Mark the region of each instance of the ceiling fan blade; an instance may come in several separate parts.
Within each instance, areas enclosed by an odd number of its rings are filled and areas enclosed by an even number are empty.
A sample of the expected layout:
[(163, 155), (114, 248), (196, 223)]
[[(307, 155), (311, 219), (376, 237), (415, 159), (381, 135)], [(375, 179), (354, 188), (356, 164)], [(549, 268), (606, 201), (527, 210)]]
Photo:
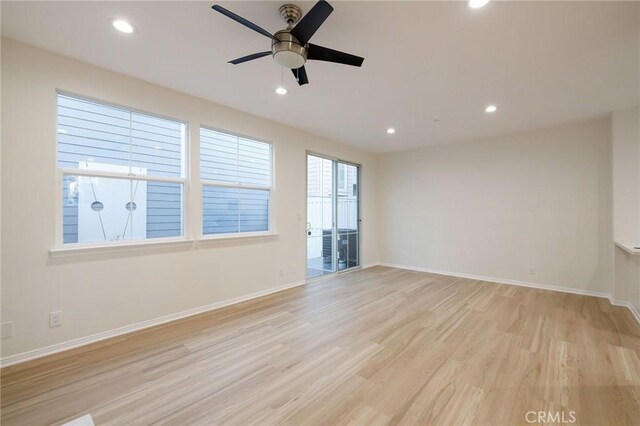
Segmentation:
[(301, 67), (297, 69), (292, 69), (292, 71), (297, 80), (299, 85), (301, 86), (309, 83), (307, 76), (306, 71), (304, 66)]
[(242, 17), (218, 5), (215, 5), (211, 8), (218, 12), (255, 31), (271, 39), (273, 38), (273, 35), (264, 29)]
[(329, 3), (324, 0), (320, 0), (310, 10), (297, 24), (291, 31), (291, 34), (295, 36), (302, 45), (304, 45), (310, 40), (313, 35), (333, 11), (333, 7)]
[(308, 53), (307, 60), (316, 60), (325, 61), (360, 67), (364, 60), (364, 58), (317, 45), (309, 44), (308, 49)]
[(272, 52), (270, 51), (264, 51), (266, 52), (262, 52), (256, 53), (239, 58), (227, 62), (235, 65), (242, 63), (256, 59), (267, 56), (272, 54)]

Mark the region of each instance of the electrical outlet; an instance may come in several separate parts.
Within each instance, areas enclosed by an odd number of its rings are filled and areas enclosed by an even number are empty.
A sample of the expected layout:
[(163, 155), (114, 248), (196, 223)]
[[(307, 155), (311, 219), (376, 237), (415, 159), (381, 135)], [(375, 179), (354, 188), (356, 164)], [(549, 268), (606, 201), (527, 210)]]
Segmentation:
[(62, 311), (55, 311), (49, 313), (49, 327), (52, 328), (57, 327), (62, 325)]
[(280, 268), (282, 269), (279, 269), (279, 276), (282, 277), (284, 276), (284, 269)]
[(10, 322), (5, 322), (1, 324), (0, 325), (0, 338), (3, 339), (8, 338), (13, 336), (13, 321), (8, 321)]
[(530, 266), (529, 269), (529, 274), (531, 275), (535, 275), (536, 271), (535, 270), (535, 266)]

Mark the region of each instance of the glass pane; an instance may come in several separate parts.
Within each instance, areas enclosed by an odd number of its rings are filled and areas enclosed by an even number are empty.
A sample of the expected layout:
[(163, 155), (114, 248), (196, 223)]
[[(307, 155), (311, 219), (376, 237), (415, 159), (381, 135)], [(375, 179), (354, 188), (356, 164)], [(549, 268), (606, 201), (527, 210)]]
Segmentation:
[(264, 190), (229, 188), (204, 185), (203, 190), (203, 234), (214, 234), (248, 232), (263, 232), (269, 230), (269, 207), (270, 191)]
[(183, 189), (180, 183), (160, 183), (137, 180), (66, 175), (63, 180), (63, 240), (64, 244), (128, 240), (177, 236), (182, 235), (183, 221), (182, 207)]
[(175, 237), (183, 235), (183, 213), (182, 209), (183, 191), (183, 185), (179, 183), (163, 182), (147, 182), (147, 225), (146, 234), (147, 238)]
[(308, 197), (316, 197), (321, 195), (322, 181), (322, 159), (314, 156), (308, 155), (307, 158), (307, 193)]
[(354, 267), (359, 265), (359, 233), (338, 233), (338, 269), (342, 270)]
[(311, 237), (307, 239), (307, 251), (308, 255), (307, 266), (307, 275), (309, 278), (333, 272), (334, 268), (332, 252), (332, 242), (330, 236), (323, 237)]
[(147, 175), (171, 177), (181, 177), (183, 140), (185, 132), (185, 127), (183, 123), (168, 120), (132, 112), (131, 119), (131, 166), (147, 169)]
[(347, 191), (347, 166), (344, 164), (340, 164), (339, 162), (338, 167), (338, 194), (340, 195), (344, 195)]
[(201, 178), (207, 180), (254, 185), (271, 186), (271, 145), (267, 143), (251, 140), (207, 129), (201, 127)]
[(269, 190), (239, 189), (238, 191), (239, 203), (239, 232), (254, 232), (269, 231)]
[(239, 230), (239, 221), (238, 188), (229, 188), (209, 186), (203, 186), (203, 234), (237, 233)]
[(238, 178), (240, 183), (255, 185), (271, 186), (270, 144), (239, 138), (238, 159)]
[(307, 277), (314, 277), (335, 271), (334, 258), (334, 236), (333, 232), (334, 212), (334, 203), (332, 195), (333, 181), (333, 161), (309, 155), (307, 159), (307, 188), (308, 192), (307, 203)]
[(208, 180), (237, 183), (238, 179), (238, 150), (237, 137), (208, 129), (200, 128), (200, 140), (201, 178)]
[(185, 127), (183, 123), (153, 116), (129, 111), (125, 109), (58, 94), (58, 127), (57, 132), (58, 148), (58, 166), (62, 168), (77, 169), (88, 163), (94, 163), (121, 169), (125, 167), (125, 172), (129, 173), (129, 166), (141, 170), (144, 175), (172, 177), (181, 177)]
[(339, 232), (345, 233), (358, 231), (358, 170), (357, 166), (338, 163), (338, 167), (345, 171), (345, 184), (343, 188), (338, 190), (338, 224)]
[(358, 183), (358, 167), (350, 164), (338, 163), (338, 171), (342, 170), (344, 175), (344, 185), (338, 188), (337, 222), (338, 230), (338, 269), (341, 270), (359, 266), (359, 214), (358, 210), (359, 206)]

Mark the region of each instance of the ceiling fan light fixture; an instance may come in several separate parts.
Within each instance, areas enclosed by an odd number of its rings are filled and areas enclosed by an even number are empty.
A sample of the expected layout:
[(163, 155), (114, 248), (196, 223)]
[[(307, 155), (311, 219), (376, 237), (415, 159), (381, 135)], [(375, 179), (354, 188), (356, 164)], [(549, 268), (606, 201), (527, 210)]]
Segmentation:
[(295, 51), (287, 50), (281, 50), (274, 53), (273, 56), (276, 62), (280, 65), (286, 68), (293, 69), (299, 68), (304, 65), (306, 61), (305, 57), (301, 54)]

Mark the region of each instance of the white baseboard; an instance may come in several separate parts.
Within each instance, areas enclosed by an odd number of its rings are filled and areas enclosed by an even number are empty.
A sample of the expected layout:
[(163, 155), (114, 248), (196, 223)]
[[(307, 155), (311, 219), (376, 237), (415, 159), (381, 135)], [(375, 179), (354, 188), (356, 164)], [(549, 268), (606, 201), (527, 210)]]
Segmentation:
[(610, 299), (611, 295), (609, 293), (597, 291), (580, 289), (555, 285), (542, 284), (530, 282), (509, 279), (484, 276), (446, 271), (437, 270), (426, 268), (387, 263), (382, 263), (379, 265), (390, 267), (430, 273), (483, 281), (533, 288), (583, 295), (608, 298)]
[(614, 305), (623, 307), (627, 307), (631, 312), (635, 318), (638, 323), (640, 324), (640, 313), (630, 302), (624, 301), (614, 300), (611, 296), (610, 298), (610, 302)]
[(21, 363), (46, 356), (76, 348), (107, 339), (138, 331), (195, 315), (218, 309), (264, 296), (306, 284), (306, 280), (301, 280), (292, 283), (277, 287), (214, 303), (148, 320), (107, 331), (45, 347), (30, 351), (10, 356), (5, 357), (0, 360), (0, 368)]
[(612, 305), (627, 307), (631, 312), (639, 325), (640, 323), (640, 314), (636, 308), (630, 303), (625, 301), (619, 301), (614, 299), (612, 294), (604, 292), (553, 285), (544, 284), (508, 279), (483, 276), (461, 273), (447, 271), (435, 270), (427, 268), (381, 262), (379, 265), (401, 269), (437, 274), (476, 280), (526, 287), (582, 295), (607, 298)]

